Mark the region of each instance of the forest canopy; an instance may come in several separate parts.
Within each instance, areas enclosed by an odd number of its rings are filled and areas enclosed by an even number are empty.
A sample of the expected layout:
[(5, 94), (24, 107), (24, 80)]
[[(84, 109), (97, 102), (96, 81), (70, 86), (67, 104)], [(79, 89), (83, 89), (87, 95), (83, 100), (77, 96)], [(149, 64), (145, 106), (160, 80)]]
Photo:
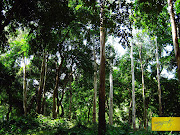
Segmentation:
[[(0, 134), (97, 134), (102, 135), (106, 134), (110, 135), (121, 134), (169, 134), (169, 132), (151, 131), (152, 117), (180, 117), (180, 51), (179, 47), (180, 39), (180, 0), (70, 0), (3, 0), (0, 4), (0, 95)], [(171, 131), (171, 134), (178, 134), (179, 132)]]

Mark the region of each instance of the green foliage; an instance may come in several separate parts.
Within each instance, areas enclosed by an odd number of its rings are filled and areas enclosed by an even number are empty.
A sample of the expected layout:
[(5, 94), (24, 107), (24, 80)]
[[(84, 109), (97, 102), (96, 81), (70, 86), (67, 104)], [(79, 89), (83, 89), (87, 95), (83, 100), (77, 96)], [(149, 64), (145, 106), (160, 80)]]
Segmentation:
[[(132, 17), (135, 23), (134, 22), (135, 27), (140, 28), (147, 29), (145, 30), (151, 31), (150, 35), (155, 35), (159, 38), (158, 41), (159, 42), (162, 44), (172, 43), (171, 34), (171, 28), (169, 24), (169, 15), (167, 9), (167, 5), (166, 1), (162, 0), (155, 0), (156, 2), (148, 1), (148, 0), (143, 1), (141, 0), (136, 0), (136, 1), (134, 4), (134, 8), (133, 17)], [(157, 2), (160, 4), (156, 4), (156, 3)]]
[(168, 116), (171, 117), (169, 116), (178, 117), (180, 113), (180, 112), (178, 108), (179, 108), (179, 103), (178, 98), (179, 100), (179, 93), (180, 95), (178, 88), (179, 90), (179, 85), (177, 80), (175, 79), (167, 80), (166, 78), (162, 78), (161, 80), (162, 88), (162, 99), (164, 114), (164, 116)]
[(180, 0), (176, 0), (175, 4), (176, 14), (179, 14), (180, 12)]
[(120, 122), (118, 127), (116, 127), (108, 125), (106, 134), (109, 135), (119, 135), (117, 134), (121, 135), (128, 134), (129, 131), (131, 131), (131, 128), (129, 124)]
[[(97, 135), (98, 133), (98, 125), (95, 124), (85, 125), (79, 122), (71, 122), (65, 119), (60, 119), (52, 120), (48, 117), (45, 117), (41, 115), (36, 116), (38, 117), (27, 116), (29, 117), (18, 117), (9, 121), (6, 121), (0, 122), (0, 134), (26, 134), (45, 135), (54, 135), (58, 134), (69, 135), (73, 134), (82, 135)], [(129, 124), (121, 122), (118, 127), (107, 125), (107, 128), (106, 135), (141, 135), (162, 134), (167, 135), (171, 133), (169, 132), (159, 132), (147, 130), (141, 130), (133, 131), (129, 125)], [(179, 132), (172, 132), (171, 134), (175, 135), (179, 134)]]
[(65, 133), (69, 135), (73, 134), (82, 135), (90, 135), (95, 134), (93, 135), (97, 134), (97, 126), (95, 127), (94, 125), (93, 128), (89, 128), (84, 125), (80, 124), (82, 123), (77, 123), (77, 125), (76, 125), (65, 132), (61, 132), (64, 131), (62, 129), (57, 131), (57, 134)]
[[(21, 2), (15, 0), (7, 1), (3, 0), (0, 7), (2, 21), (0, 21), (0, 45), (3, 49), (0, 56), (0, 134), (83, 134), (97, 134), (98, 128), (96, 124), (92, 124), (93, 88), (93, 57), (92, 48), (95, 47), (97, 60), (99, 62), (99, 21), (100, 7), (98, 1), (92, 0), (79, 0), (59, 1), (55, 0), (33, 1), (26, 0)], [(158, 116), (158, 101), (156, 72), (155, 51), (153, 37), (157, 36), (160, 58), (161, 70), (166, 69), (170, 70), (175, 67), (175, 60), (173, 51), (167, 52), (167, 56), (163, 56), (163, 49), (172, 42), (169, 21), (169, 16), (167, 12), (167, 3), (163, 0), (136, 0), (132, 12), (132, 4), (124, 0), (116, 0), (112, 1), (106, 1), (105, 10), (105, 16), (104, 20), (107, 34), (119, 37), (122, 46), (128, 45), (129, 39), (132, 35), (132, 23), (134, 20), (134, 25), (139, 28), (144, 28), (138, 34), (133, 36), (136, 46), (134, 50), (136, 102), (136, 118), (141, 122), (143, 117), (142, 96), (141, 69), (139, 59), (139, 43), (142, 44), (142, 58), (144, 67), (145, 91), (148, 119), (150, 122), (151, 116)], [(113, 120), (115, 126), (107, 126), (107, 135), (132, 134), (161, 134), (160, 132), (154, 132), (142, 130), (133, 131), (128, 123), (131, 122), (131, 110), (130, 106), (131, 98), (131, 69), (129, 51), (123, 57), (118, 58), (114, 48), (107, 44), (106, 49), (106, 111), (107, 115), (106, 119), (108, 120), (109, 74), (109, 63), (110, 59), (114, 59), (116, 68), (115, 66), (113, 73), (114, 95), (114, 113)], [(163, 110), (164, 116), (179, 116), (180, 113), (179, 108), (179, 84), (176, 79), (169, 79), (161, 77), (162, 98)], [(47, 55), (47, 74), (45, 86), (46, 112), (46, 117), (42, 115), (35, 115), (38, 117), (32, 117), (36, 112), (36, 97), (39, 85), (39, 79), (41, 72), (42, 57), (45, 52)], [(64, 108), (64, 117), (53, 120), (50, 118), (52, 109), (52, 95), (55, 84), (57, 67), (62, 59), (64, 56), (64, 61), (60, 73), (58, 93), (60, 99), (62, 98), (59, 117)], [(23, 117), (23, 109), (22, 100), (23, 96), (22, 89), (22, 80), (23, 74), (22, 61), (22, 57), (26, 57), (29, 64), (27, 66), (27, 94), (28, 112), (30, 116)], [(175, 1), (176, 15), (180, 12), (179, 10), (180, 0)], [(70, 97), (72, 94), (72, 103), (70, 103)], [(162, 134), (169, 134), (168, 132), (162, 132)], [(130, 18), (130, 13), (133, 15), (131, 19)], [(71, 85), (70, 82), (70, 77), (72, 80)], [(72, 88), (70, 91), (70, 84)]]
[[(151, 0), (150, 1), (148, 0), (143, 0), (145, 1), (140, 0), (136, 0), (134, 4), (135, 18), (135, 23), (138, 23), (137, 18), (141, 24), (145, 27), (149, 26), (149, 28), (152, 28), (153, 25), (157, 25), (156, 24), (158, 20), (158, 16), (162, 11), (166, 3), (165, 4), (164, 0), (156, 0), (156, 2), (155, 2)], [(141, 18), (139, 18), (141, 15), (142, 19), (143, 20), (139, 20)], [(157, 1), (160, 4), (156, 4)]]
[(33, 129), (38, 127), (39, 125), (38, 121), (35, 118), (31, 117), (18, 117), (18, 118), (10, 120), (11, 121), (4, 121), (0, 123), (0, 134), (19, 134), (23, 133), (28, 130), (31, 129), (29, 130), (33, 130)]

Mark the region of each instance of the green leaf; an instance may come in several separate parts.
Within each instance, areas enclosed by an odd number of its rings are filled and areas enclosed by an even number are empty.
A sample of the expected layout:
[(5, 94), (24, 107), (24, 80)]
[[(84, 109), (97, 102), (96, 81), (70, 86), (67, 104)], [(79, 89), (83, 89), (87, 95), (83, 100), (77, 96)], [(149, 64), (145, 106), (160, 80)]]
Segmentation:
[(78, 9), (82, 7), (82, 5), (78, 5), (74, 8), (77, 10), (80, 10)]
[(180, 12), (180, 0), (178, 0), (175, 2), (175, 6), (176, 12), (178, 15)]

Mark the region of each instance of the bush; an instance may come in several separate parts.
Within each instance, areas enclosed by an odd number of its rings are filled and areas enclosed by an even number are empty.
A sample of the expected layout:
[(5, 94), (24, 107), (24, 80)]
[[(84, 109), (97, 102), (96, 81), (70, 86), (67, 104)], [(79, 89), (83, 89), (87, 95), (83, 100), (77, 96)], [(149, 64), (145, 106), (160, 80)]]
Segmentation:
[(18, 117), (20, 118), (13, 119), (9, 121), (4, 121), (0, 123), (0, 134), (19, 134), (24, 132), (30, 129), (33, 129), (38, 128), (39, 124), (37, 120), (31, 117)]

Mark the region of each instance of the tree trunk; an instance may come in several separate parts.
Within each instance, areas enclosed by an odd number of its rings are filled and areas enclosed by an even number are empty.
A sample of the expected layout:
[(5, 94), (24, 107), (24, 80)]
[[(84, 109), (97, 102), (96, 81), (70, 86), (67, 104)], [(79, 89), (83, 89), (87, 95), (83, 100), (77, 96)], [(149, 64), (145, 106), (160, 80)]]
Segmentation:
[(110, 95), (109, 108), (109, 124), (112, 125), (113, 125), (113, 74), (112, 76), (113, 72), (113, 66), (112, 61), (111, 59), (110, 68), (109, 80), (110, 82), (110, 90), (109, 97)]
[(133, 44), (131, 41), (131, 66), (132, 80), (132, 119), (133, 129), (136, 130), (136, 124), (135, 119), (136, 121), (136, 116), (135, 101), (135, 86), (134, 81), (135, 83), (134, 71), (134, 67), (133, 52)]
[(74, 72), (74, 71), (70, 73), (67, 80), (65, 82), (63, 86), (62, 94), (61, 98), (59, 102), (59, 106), (61, 106), (61, 112), (62, 110), (60, 117), (63, 117), (64, 115), (64, 109), (62, 103), (63, 98), (65, 93), (64, 90), (68, 82), (70, 77), (72, 77), (72, 75)]
[(172, 36), (174, 48), (176, 60), (177, 62), (177, 71), (179, 80), (180, 82), (180, 53), (178, 40), (177, 33), (177, 29), (175, 21), (175, 14), (173, 8), (173, 4), (172, 0), (167, 0), (168, 2), (169, 12), (171, 24), (172, 30)]
[(72, 106), (72, 86), (71, 85), (72, 81), (72, 77), (70, 78), (69, 87), (70, 87), (69, 90), (70, 94), (69, 107), (69, 120), (71, 120), (71, 116)]
[(96, 123), (96, 104), (97, 100), (96, 102), (97, 98), (97, 66), (96, 59), (95, 50), (95, 46), (93, 51), (94, 59), (94, 92), (93, 105), (93, 123)]
[(52, 111), (54, 120), (55, 119), (57, 118), (57, 114), (56, 105), (56, 99), (58, 90), (59, 76), (58, 67), (56, 70), (56, 82), (53, 94), (53, 108)]
[(161, 93), (160, 80), (160, 70), (159, 72), (160, 68), (159, 61), (158, 51), (157, 38), (157, 36), (155, 40), (156, 50), (156, 54), (157, 68), (157, 76), (158, 86), (158, 90), (159, 104), (159, 116), (162, 116), (162, 108), (161, 97)]
[(44, 77), (45, 67), (45, 53), (43, 53), (43, 58), (41, 68), (41, 72), (39, 86), (37, 98), (37, 105), (36, 109), (37, 113), (41, 113), (41, 103), (42, 93), (44, 81)]
[(45, 66), (44, 79), (43, 89), (42, 102), (41, 112), (44, 116), (45, 114), (45, 109), (44, 105), (45, 107), (45, 101), (46, 103), (45, 99), (46, 101), (45, 97), (45, 93), (46, 93), (45, 89), (46, 85), (46, 79), (47, 71), (47, 67), (48, 57), (47, 60), (45, 56), (46, 61), (45, 62)]
[(23, 76), (23, 105), (24, 111), (24, 115), (27, 116), (27, 94), (26, 81), (26, 59), (24, 56), (24, 63)]
[(6, 115), (6, 118), (8, 122), (9, 120), (9, 114), (11, 113), (12, 109), (12, 104), (10, 102), (9, 106), (8, 111)]
[(64, 115), (64, 109), (62, 103), (62, 102), (64, 95), (65, 91), (64, 93), (64, 87), (62, 91), (62, 96), (59, 102), (59, 104), (61, 107), (61, 113), (60, 117), (63, 117)]
[(56, 97), (57, 95), (56, 99), (57, 97), (57, 113), (59, 116), (59, 94), (58, 91)]
[(91, 104), (88, 108), (88, 121), (89, 123), (89, 119), (91, 110)]
[(129, 105), (129, 110), (128, 111), (129, 117), (128, 121), (129, 125), (132, 125), (132, 100), (131, 98)]
[(99, 117), (98, 134), (100, 135), (104, 135), (106, 131), (106, 127), (105, 114), (105, 35), (104, 20), (103, 22), (104, 16), (104, 2), (105, 4), (104, 0), (101, 1), (101, 5), (100, 22), (100, 81), (99, 98)]
[(145, 90), (144, 77), (144, 67), (142, 61), (142, 43), (139, 50), (139, 55), (141, 67), (142, 77), (142, 90), (143, 104), (143, 119), (144, 129), (146, 129), (146, 111), (145, 98)]
[[(147, 99), (146, 102), (146, 129), (148, 129), (148, 124), (149, 118), (147, 114), (148, 114), (147, 110), (148, 112), (147, 108), (149, 108), (149, 97), (147, 102)], [(151, 119), (151, 118), (150, 117), (150, 119)]]
[(53, 118), (56, 119), (57, 117), (56, 101), (57, 93), (58, 93), (59, 79), (60, 70), (62, 66), (64, 60), (64, 56), (63, 58), (62, 56), (61, 63), (58, 68), (57, 66), (56, 69), (56, 82), (53, 94), (53, 109), (52, 107)]
[[(12, 111), (12, 97), (11, 88), (7, 88), (6, 92), (7, 91), (8, 98), (8, 102), (9, 106), (8, 111), (6, 115), (6, 120), (9, 121), (10, 115), (10, 114)], [(11, 82), (13, 82), (12, 80)]]

